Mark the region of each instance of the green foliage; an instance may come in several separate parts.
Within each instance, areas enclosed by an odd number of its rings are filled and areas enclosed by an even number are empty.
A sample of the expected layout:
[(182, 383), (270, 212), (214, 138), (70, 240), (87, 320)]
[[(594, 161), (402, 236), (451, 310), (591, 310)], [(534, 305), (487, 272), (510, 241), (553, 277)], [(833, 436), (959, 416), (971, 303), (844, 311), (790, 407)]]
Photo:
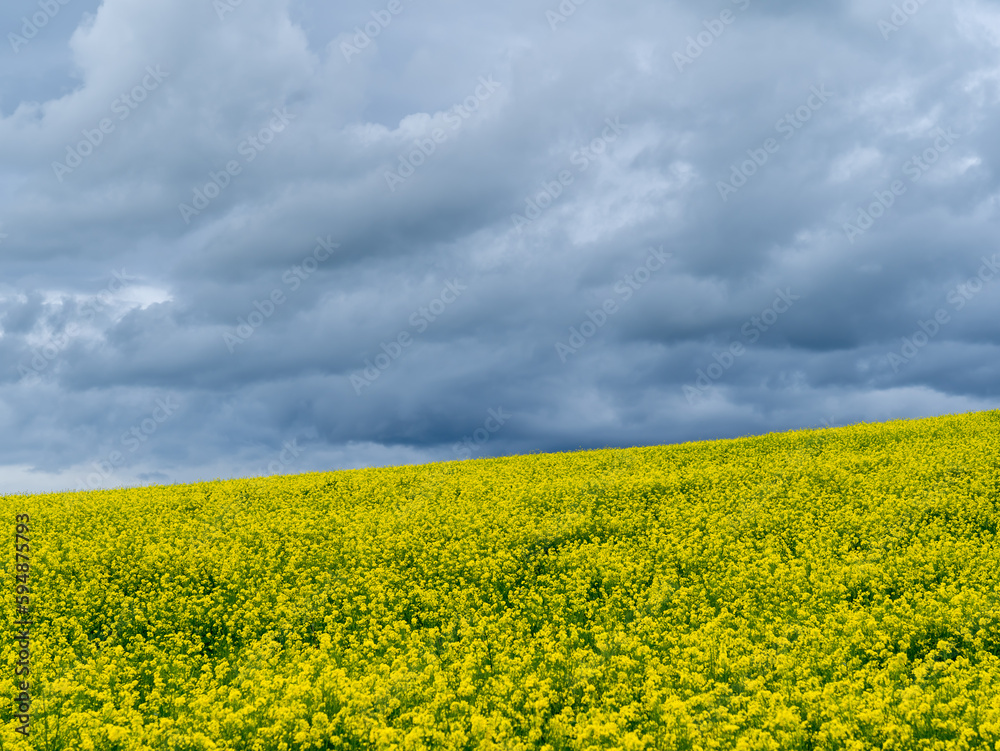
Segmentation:
[[(33, 721), (28, 742), (15, 735), (11, 703), (0, 705), (2, 749), (400, 749), (1000, 749), (1000, 552), (996, 535), (1000, 504), (1000, 411), (671, 446), (542, 455), (148, 488), (1, 498), (5, 518), (31, 514), (34, 621), (32, 659)], [(14, 651), (8, 638), (0, 694), (14, 697)], [(14, 621), (13, 555), (2, 600)]]

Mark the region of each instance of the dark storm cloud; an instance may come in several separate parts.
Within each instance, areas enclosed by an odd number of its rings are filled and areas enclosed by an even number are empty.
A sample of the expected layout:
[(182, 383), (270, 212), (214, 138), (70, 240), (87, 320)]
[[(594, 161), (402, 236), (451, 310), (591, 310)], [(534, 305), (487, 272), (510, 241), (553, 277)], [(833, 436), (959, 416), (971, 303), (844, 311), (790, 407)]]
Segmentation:
[(214, 3), (207, 0), (68, 0), (64, 3), (17, 2), (0, 12), (0, 29), (16, 35), (35, 14), (59, 8), (25, 45), (9, 39), (0, 87), (0, 359), (3, 490), (107, 486), (701, 439), (996, 407), (998, 395), (998, 146), (1000, 11), (988, 2), (796, 3), (720, 0), (712, 4), (560, 2), (461, 7), (424, 1)]

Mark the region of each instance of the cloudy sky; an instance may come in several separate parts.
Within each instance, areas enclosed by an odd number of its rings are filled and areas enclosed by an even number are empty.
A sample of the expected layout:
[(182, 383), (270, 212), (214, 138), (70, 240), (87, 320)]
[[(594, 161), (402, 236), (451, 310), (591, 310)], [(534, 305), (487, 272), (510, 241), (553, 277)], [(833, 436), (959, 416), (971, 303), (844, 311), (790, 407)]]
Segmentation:
[(788, 2), (784, 0), (457, 3), (428, 0), (9, 0), (0, 17), (0, 493), (108, 487), (617, 446), (648, 445), (996, 408), (1000, 402), (1000, 4), (994, 0)]

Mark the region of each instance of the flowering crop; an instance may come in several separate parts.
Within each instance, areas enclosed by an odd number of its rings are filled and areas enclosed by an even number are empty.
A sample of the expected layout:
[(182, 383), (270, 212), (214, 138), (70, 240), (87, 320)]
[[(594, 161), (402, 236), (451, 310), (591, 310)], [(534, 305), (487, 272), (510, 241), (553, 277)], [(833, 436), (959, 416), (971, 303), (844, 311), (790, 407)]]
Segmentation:
[[(1, 497), (4, 519), (28, 513), (32, 521), (32, 717), (30, 738), (18, 736), (10, 700), (0, 705), (0, 749), (134, 750), (443, 749), (1000, 749), (1000, 410), (963, 415), (667, 446), (541, 455), (81, 493)], [(0, 696), (15, 697), (13, 636), (5, 636)], [(9, 622), (16, 620), (12, 551), (2, 594)]]

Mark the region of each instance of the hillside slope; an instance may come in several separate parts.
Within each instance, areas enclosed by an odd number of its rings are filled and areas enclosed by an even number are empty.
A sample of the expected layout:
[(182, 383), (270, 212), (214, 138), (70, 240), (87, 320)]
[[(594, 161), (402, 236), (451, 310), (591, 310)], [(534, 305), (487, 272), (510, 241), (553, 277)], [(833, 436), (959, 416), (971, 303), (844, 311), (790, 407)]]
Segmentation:
[[(602, 748), (721, 749), (1000, 748), (1000, 547), (1000, 410), (973, 414), (681, 445), (543, 455), (83, 493), (2, 497), (4, 519), (30, 514), (33, 698), (30, 742), (19, 738), (9, 702), (0, 705), (2, 747), (66, 749)], [(0, 693), (13, 697), (16, 650), (8, 636)], [(10, 554), (3, 604), (14, 622), (14, 565)]]

